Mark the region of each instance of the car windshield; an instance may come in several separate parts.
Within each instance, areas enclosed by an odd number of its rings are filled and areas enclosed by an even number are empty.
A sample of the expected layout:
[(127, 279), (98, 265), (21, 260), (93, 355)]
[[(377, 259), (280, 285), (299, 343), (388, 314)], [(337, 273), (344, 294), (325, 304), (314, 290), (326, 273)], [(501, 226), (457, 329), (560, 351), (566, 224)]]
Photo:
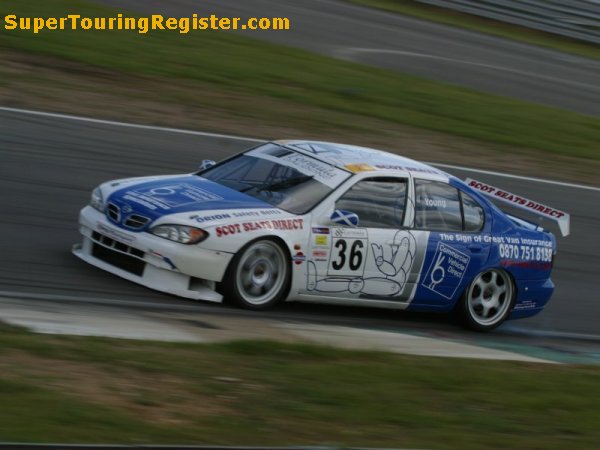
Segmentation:
[(351, 176), (349, 172), (335, 167), (310, 156), (299, 153), (276, 144), (266, 144), (202, 172), (198, 175), (266, 202), (276, 207), (295, 214), (303, 214), (309, 211), (331, 193), (334, 189)]

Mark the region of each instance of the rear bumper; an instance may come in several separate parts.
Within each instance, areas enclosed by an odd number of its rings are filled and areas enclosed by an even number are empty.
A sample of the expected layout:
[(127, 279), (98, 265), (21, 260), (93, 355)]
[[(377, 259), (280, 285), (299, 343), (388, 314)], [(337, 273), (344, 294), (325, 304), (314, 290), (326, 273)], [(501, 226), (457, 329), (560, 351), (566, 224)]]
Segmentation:
[(545, 280), (516, 280), (517, 296), (517, 300), (509, 319), (519, 319), (533, 316), (542, 311), (554, 292), (554, 285), (550, 278)]
[(197, 246), (188, 246), (169, 241), (148, 233), (135, 233), (120, 229), (109, 223), (103, 214), (88, 206), (81, 211), (79, 223), (83, 241), (73, 247), (73, 254), (90, 264), (128, 280), (159, 291), (191, 299), (221, 302), (223, 297), (214, 290), (216, 283), (222, 280), (233, 254), (203, 249)]

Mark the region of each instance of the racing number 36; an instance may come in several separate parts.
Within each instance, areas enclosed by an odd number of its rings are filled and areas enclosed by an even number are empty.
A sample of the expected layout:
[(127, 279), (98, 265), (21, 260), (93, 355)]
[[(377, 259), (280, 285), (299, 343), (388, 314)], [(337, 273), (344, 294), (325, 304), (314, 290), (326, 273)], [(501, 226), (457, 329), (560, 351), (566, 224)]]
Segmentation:
[(358, 270), (362, 267), (363, 259), (364, 259), (363, 252), (364, 244), (362, 240), (347, 241), (346, 239), (338, 239), (333, 246), (338, 250), (337, 255), (337, 259), (333, 258), (331, 266), (333, 270), (338, 271), (344, 270), (345, 266), (349, 266), (345, 269), (353, 272)]

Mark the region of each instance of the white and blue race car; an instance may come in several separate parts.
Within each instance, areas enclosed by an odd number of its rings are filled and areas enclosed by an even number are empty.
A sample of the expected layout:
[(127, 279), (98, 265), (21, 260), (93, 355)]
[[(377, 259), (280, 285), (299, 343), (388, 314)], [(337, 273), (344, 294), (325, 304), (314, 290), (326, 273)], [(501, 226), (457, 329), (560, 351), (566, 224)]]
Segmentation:
[(74, 253), (84, 261), (119, 276), (154, 289), (182, 297), (217, 302), (226, 300), (248, 309), (264, 309), (282, 301), (308, 301), (426, 311), (459, 311), (466, 325), (478, 331), (492, 330), (505, 320), (532, 316), (542, 310), (555, 289), (550, 277), (557, 243), (553, 235), (535, 224), (502, 212), (488, 197), (558, 222), (563, 235), (569, 232), (569, 214), (474, 180), (462, 181), (429, 165), (382, 151), (346, 145), (307, 141), (279, 141), (264, 144), (220, 162), (205, 161), (199, 173), (126, 179), (107, 182), (93, 190), (90, 204), (81, 211), (79, 221), (83, 242), (74, 246)]

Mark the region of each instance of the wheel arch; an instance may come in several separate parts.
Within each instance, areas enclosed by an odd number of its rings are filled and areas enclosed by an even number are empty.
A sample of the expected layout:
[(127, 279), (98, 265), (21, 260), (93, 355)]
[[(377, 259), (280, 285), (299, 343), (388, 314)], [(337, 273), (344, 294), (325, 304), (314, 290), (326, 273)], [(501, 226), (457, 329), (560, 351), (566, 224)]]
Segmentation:
[[(291, 264), (292, 261), (291, 256), (291, 252), (289, 246), (286, 242), (281, 236), (273, 234), (268, 234), (264, 235), (258, 236), (257, 237), (247, 242), (242, 246), (240, 248), (236, 254), (244, 250), (251, 245), (256, 242), (262, 240), (269, 240), (275, 242), (281, 246), (284, 250), (289, 263)], [(228, 270), (231, 263), (231, 260), (228, 267)]]
[(286, 288), (286, 298), (288, 297), (293, 281), (293, 263), (289, 246), (282, 237), (274, 234), (270, 234), (268, 235), (264, 235), (258, 236), (241, 246), (230, 260), (224, 273), (222, 281), (218, 283), (217, 290), (219, 293), (223, 294), (223, 284), (227, 279), (227, 277), (236, 262), (236, 256), (258, 241), (267, 240), (274, 242), (280, 246), (284, 252), (287, 260), (288, 268), (290, 274), (290, 278), (288, 282), (288, 286)]
[[(452, 309), (452, 314), (461, 324), (474, 331), (483, 332), (489, 331), (499, 326), (509, 318), (517, 302), (518, 288), (516, 280), (513, 274), (504, 267), (495, 265), (482, 267), (468, 282), (457, 299)], [(500, 272), (506, 275), (511, 285), (512, 295), (509, 306), (500, 322), (487, 328), (481, 324), (473, 326), (473, 319), (467, 319), (467, 295), (473, 283), (479, 276), (488, 271), (495, 271)]]
[(466, 293), (474, 279), (483, 272), (490, 270), (496, 270), (505, 272), (509, 277), (513, 287), (514, 291), (514, 295), (515, 299), (517, 298), (518, 288), (515, 276), (507, 268), (500, 266), (492, 265), (494, 266), (485, 266), (480, 268), (474, 275), (464, 286), (459, 295), (455, 297), (453, 305), (451, 309), (456, 310), (460, 306), (460, 302)]

